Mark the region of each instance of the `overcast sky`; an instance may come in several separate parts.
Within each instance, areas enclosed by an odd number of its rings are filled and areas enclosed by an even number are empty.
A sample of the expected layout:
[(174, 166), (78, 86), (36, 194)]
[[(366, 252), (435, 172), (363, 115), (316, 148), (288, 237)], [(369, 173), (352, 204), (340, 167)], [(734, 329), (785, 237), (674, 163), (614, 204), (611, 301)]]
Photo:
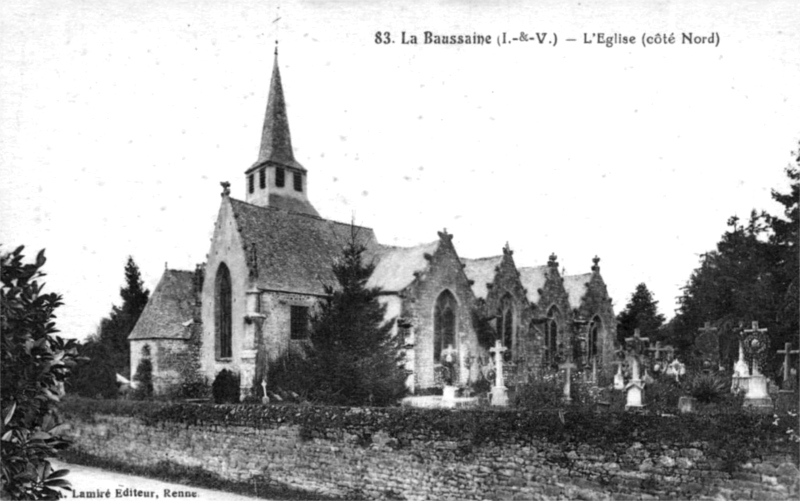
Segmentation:
[[(220, 181), (230, 180), (234, 198), (245, 198), (244, 171), (256, 160), (276, 40), (296, 158), (309, 170), (309, 198), (323, 217), (372, 226), (382, 244), (411, 245), (434, 240), (443, 227), (453, 234), (459, 255), (470, 258), (497, 255), (508, 241), (518, 266), (542, 265), (553, 251), (568, 275), (588, 272), (596, 254), (618, 313), (638, 284), (645, 281), (667, 316), (672, 317), (676, 299), (702, 254), (714, 248), (731, 215), (747, 216), (752, 208), (778, 212), (769, 189), (787, 189), (785, 169), (800, 139), (800, 11), (794, 2), (625, 2), (600, 8), (595, 2), (510, 2), (498, 7), (476, 2), (443, 2), (426, 7), (399, 7), (393, 3), (209, 1), (67, 1), (58, 3), (6, 0), (0, 6), (0, 241), (6, 251), (25, 243), (31, 258), (39, 248), (47, 248), (48, 288), (66, 296), (58, 321), (64, 336), (85, 338), (118, 301), (126, 257), (132, 254), (152, 291), (165, 267), (188, 269), (205, 260), (219, 203)], [(492, 45), (425, 45), (423, 33), (492, 35)], [(594, 33), (637, 37), (635, 43), (610, 46), (583, 43)], [(546, 42), (496, 44), (503, 31), (508, 38), (547, 32)], [(719, 44), (692, 45), (680, 43), (682, 33), (719, 36)], [(643, 46), (641, 38), (658, 34), (676, 34), (675, 44)], [(375, 44), (377, 31), (391, 33), (394, 44)], [(420, 37), (418, 45), (400, 44), (402, 32)]]

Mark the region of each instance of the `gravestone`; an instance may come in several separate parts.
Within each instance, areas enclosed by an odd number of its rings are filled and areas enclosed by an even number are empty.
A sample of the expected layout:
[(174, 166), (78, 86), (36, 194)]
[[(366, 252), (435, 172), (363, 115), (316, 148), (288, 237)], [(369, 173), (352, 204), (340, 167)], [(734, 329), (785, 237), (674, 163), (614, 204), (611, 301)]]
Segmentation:
[(262, 403), (265, 404), (269, 403), (269, 396), (268, 398), (266, 387), (267, 389), (267, 383), (265, 379), (262, 379), (261, 385), (262, 387), (263, 392), (263, 396), (261, 399)]
[(792, 376), (791, 356), (794, 355), (800, 354), (800, 350), (791, 350), (791, 343), (787, 342), (784, 346), (784, 350), (778, 350), (777, 353), (784, 355), (784, 360), (782, 364), (782, 372), (783, 378), (781, 391), (786, 391), (790, 392), (794, 391), (797, 387), (796, 374)]
[(617, 371), (614, 376), (613, 387), (616, 390), (623, 390), (625, 387), (624, 377), (622, 371), (622, 367), (625, 362), (618, 360), (611, 363), (617, 366)]
[(565, 362), (559, 365), (559, 369), (564, 369), (566, 372), (566, 380), (564, 386), (564, 399), (567, 403), (571, 402), (571, 370), (576, 368), (575, 364), (571, 362)]
[(719, 353), (719, 338), (716, 327), (712, 327), (710, 322), (705, 322), (704, 327), (697, 329), (700, 334), (695, 340), (694, 349), (699, 355), (702, 364), (702, 368), (704, 372), (716, 371), (719, 367), (720, 356)]
[(773, 408), (773, 402), (768, 392), (767, 379), (761, 372), (761, 367), (766, 360), (766, 355), (769, 348), (769, 339), (767, 336), (767, 329), (763, 328), (759, 328), (758, 321), (752, 322), (752, 328), (744, 331), (745, 338), (743, 344), (745, 357), (752, 363), (752, 370), (745, 399), (743, 403), (744, 407), (750, 407), (762, 411), (771, 411)]
[(669, 376), (673, 376), (675, 378), (676, 382), (680, 382), (680, 376), (684, 375), (686, 371), (684, 364), (680, 362), (678, 358), (674, 358), (670, 364), (667, 367), (665, 374)]
[(495, 384), (492, 390), (492, 399), (491, 404), (494, 406), (508, 406), (508, 398), (507, 389), (504, 384), (503, 365), (503, 354), (507, 349), (501, 342), (500, 340), (497, 340), (495, 346), (489, 350), (494, 354), (495, 370), (496, 375), (495, 380)]
[(640, 337), (640, 333), (639, 329), (635, 329), (633, 337), (625, 339), (626, 346), (630, 346), (629, 350), (629, 355), (631, 367), (631, 379), (625, 387), (626, 391), (626, 409), (637, 408), (643, 407), (644, 393), (644, 383), (641, 378), (641, 355), (646, 348), (645, 344), (650, 339)]
[(750, 371), (747, 362), (746, 362), (742, 340), (739, 340), (739, 352), (737, 361), (734, 363), (731, 389), (731, 393), (746, 392), (748, 387), (750, 376)]

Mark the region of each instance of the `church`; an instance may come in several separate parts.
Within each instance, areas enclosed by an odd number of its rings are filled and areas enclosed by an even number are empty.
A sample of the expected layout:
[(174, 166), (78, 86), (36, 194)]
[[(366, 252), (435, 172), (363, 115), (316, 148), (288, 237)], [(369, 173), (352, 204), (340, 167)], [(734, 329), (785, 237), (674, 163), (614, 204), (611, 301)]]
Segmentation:
[(331, 267), (353, 237), (366, 248), (366, 258), (376, 266), (367, 286), (381, 289), (380, 301), (386, 305), (387, 322), (396, 318), (394, 335), (404, 336), (411, 347), (406, 355), (410, 392), (441, 386), (443, 353), (455, 349), (457, 380), (464, 386), (485, 377), (482, 364), (489, 363), (488, 350), (499, 339), (505, 346), (507, 384), (521, 384), (556, 370), (558, 362), (570, 360), (583, 367), (594, 367), (608, 376), (615, 351), (616, 320), (597, 256), (585, 274), (562, 277), (555, 254), (542, 266), (519, 268), (507, 243), (496, 256), (474, 259), (460, 258), (452, 235), (443, 229), (427, 243), (411, 247), (398, 247), (379, 244), (372, 229), (324, 219), (313, 206), (308, 192), (314, 176), (294, 156), (276, 52), (259, 152), (256, 162), (245, 171), (246, 189), (244, 200), (234, 198), (225, 182), (207, 260), (192, 271), (166, 269), (129, 338), (132, 373), (144, 357), (151, 360), (155, 393), (169, 394), (188, 381), (205, 380), (210, 384), (223, 368), (238, 374), (243, 398), (265, 380), (268, 366), (292, 350), (304, 350), (309, 342), (310, 319), (316, 306), (326, 297), (326, 286), (337, 286)]

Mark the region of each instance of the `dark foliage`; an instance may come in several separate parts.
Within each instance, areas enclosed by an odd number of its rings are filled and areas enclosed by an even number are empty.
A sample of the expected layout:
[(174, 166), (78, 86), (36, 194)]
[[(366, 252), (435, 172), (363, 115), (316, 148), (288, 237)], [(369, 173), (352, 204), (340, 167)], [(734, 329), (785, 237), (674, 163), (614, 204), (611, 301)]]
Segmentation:
[(113, 385), (116, 389), (116, 373), (131, 378), (130, 353), (128, 338), (146, 305), (149, 297), (149, 290), (144, 288), (139, 269), (132, 257), (128, 257), (125, 269), (125, 285), (120, 291), (122, 306), (113, 306), (109, 317), (102, 319), (97, 335), (92, 336), (79, 348), (81, 355), (89, 359), (87, 363), (82, 364), (77, 368), (75, 379), (70, 389), (82, 396), (92, 397), (99, 394), (106, 398), (113, 398), (117, 393), (109, 388)]
[(785, 169), (791, 189), (787, 192), (772, 191), (772, 198), (784, 207), (783, 214), (778, 216), (752, 211), (749, 219), (744, 225), (736, 216), (729, 218), (728, 227), (715, 249), (701, 256), (700, 265), (692, 274), (679, 299), (679, 311), (667, 330), (672, 343), (685, 351), (691, 347), (699, 327), (708, 320), (718, 327), (724, 363), (729, 367), (738, 355), (737, 337), (742, 326), (749, 327), (751, 321), (758, 321), (760, 326), (768, 329), (773, 349), (764, 372), (774, 374), (781, 361), (774, 353), (776, 347), (782, 347), (784, 342), (797, 342), (798, 322), (798, 282), (800, 278), (798, 248), (800, 221), (798, 214), (798, 198), (800, 194), (800, 149), (795, 154), (795, 165)]
[(705, 403), (712, 403), (721, 401), (729, 392), (731, 381), (729, 378), (717, 373), (709, 373), (705, 374), (701, 373), (693, 376), (688, 382), (689, 392), (692, 397), (696, 398), (698, 402)]
[(624, 345), (624, 339), (633, 336), (635, 329), (640, 329), (640, 336), (649, 338), (651, 342), (657, 340), (659, 331), (665, 320), (664, 316), (658, 312), (658, 301), (655, 301), (652, 294), (644, 283), (640, 283), (636, 288), (624, 310), (617, 317), (617, 340), (620, 345)]
[(145, 345), (142, 350), (143, 357), (140, 361), (133, 379), (138, 383), (133, 396), (138, 399), (143, 399), (152, 398), (154, 390), (153, 383), (153, 367), (150, 358), (150, 349), (148, 345)]
[(215, 403), (234, 403), (239, 402), (240, 392), (240, 376), (224, 368), (216, 377), (212, 385), (212, 396)]
[(395, 404), (406, 393), (405, 380), (408, 373), (403, 367), (406, 345), (402, 335), (393, 336), (394, 320), (385, 323), (386, 308), (378, 300), (380, 290), (367, 288), (365, 284), (375, 268), (363, 262), (364, 247), (360, 244), (354, 232), (340, 259), (332, 267), (339, 284), (337, 288), (327, 287), (328, 297), (312, 320), (310, 343), (305, 358), (298, 354), (290, 354), (277, 364), (269, 381), (270, 387), (292, 390), (314, 401), (338, 405), (367, 405), (382, 406)]
[(54, 310), (63, 303), (59, 294), (42, 292), (44, 285), (37, 282), (43, 275), (40, 271), (45, 262), (44, 251), (39, 252), (34, 264), (23, 264), (23, 246), (1, 257), (0, 274), (3, 283), (0, 298), (0, 331), (2, 335), (2, 363), (0, 369), (2, 404), (2, 420), (0, 424), (0, 435), (2, 439), (2, 495), (15, 499), (51, 499), (59, 496), (59, 489), (67, 489), (71, 485), (64, 478), (66, 470), (53, 471), (47, 458), (56, 456), (69, 444), (56, 435), (61, 419), (55, 409), (63, 394), (63, 385), (75, 363), (77, 352), (77, 342), (55, 336)]

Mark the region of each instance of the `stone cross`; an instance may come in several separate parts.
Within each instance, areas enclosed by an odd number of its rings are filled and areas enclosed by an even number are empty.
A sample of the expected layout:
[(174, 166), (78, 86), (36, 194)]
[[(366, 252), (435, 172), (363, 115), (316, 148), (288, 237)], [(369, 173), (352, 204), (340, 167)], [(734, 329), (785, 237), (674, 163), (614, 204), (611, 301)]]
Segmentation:
[(699, 334), (694, 343), (696, 348), (702, 355), (704, 370), (709, 370), (712, 366), (716, 368), (719, 364), (719, 341), (716, 333), (718, 329), (716, 327), (712, 327), (710, 322), (706, 321), (703, 327), (698, 329)]
[(566, 379), (564, 387), (564, 397), (565, 401), (570, 402), (571, 400), (571, 370), (576, 368), (575, 364), (571, 362), (566, 362), (559, 364), (558, 368), (566, 370)]
[(705, 333), (709, 333), (714, 332), (718, 330), (716, 327), (712, 327), (710, 322), (706, 321), (703, 327), (698, 329), (698, 332)]
[(777, 353), (784, 355), (783, 370), (783, 381), (784, 389), (788, 389), (788, 383), (790, 379), (790, 359), (791, 355), (800, 354), (800, 350), (791, 350), (791, 343), (787, 342), (785, 345), (784, 350), (778, 350)]
[(263, 390), (264, 396), (265, 397), (267, 397), (267, 391), (266, 393), (267, 384), (266, 380), (264, 380), (262, 379), (261, 385)]
[(649, 338), (645, 337), (640, 337), (640, 331), (637, 327), (634, 332), (634, 336), (629, 338), (625, 338), (626, 345), (631, 342), (634, 353), (637, 355), (641, 354), (643, 346), (645, 342), (649, 342)]
[(657, 360), (661, 360), (661, 353), (669, 350), (661, 346), (661, 342), (659, 340), (654, 346), (647, 349), (647, 351), (654, 352), (654, 359)]
[[(764, 328), (759, 328), (758, 321), (753, 321), (751, 329), (747, 329), (743, 331), (745, 335), (746, 334), (763, 333), (767, 333), (768, 329)], [(753, 371), (752, 369), (753, 376), (757, 376), (761, 375), (759, 366), (758, 365), (758, 361), (754, 359), (753, 362)]]
[(503, 352), (507, 351), (507, 349), (500, 340), (496, 340), (496, 344), (489, 351), (494, 354), (494, 358), (496, 375), (496, 379), (495, 386), (500, 387), (506, 386), (504, 384), (503, 367)]

